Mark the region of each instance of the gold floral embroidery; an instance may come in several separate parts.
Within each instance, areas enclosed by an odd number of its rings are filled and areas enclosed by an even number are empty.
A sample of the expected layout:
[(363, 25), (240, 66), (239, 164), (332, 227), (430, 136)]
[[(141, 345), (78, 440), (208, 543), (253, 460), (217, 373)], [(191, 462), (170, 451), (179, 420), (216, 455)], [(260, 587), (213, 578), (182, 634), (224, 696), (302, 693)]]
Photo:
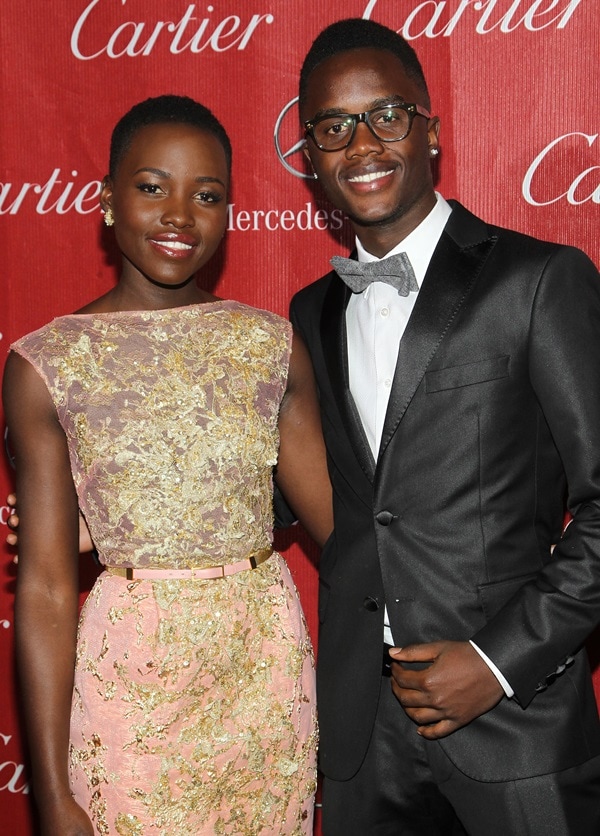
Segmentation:
[[(80, 625), (72, 716), (70, 763), (75, 797), (86, 806), (99, 834), (177, 836), (311, 833), (315, 778), (316, 731), (312, 650), (291, 577), (281, 557), (276, 554), (257, 568), (215, 581), (131, 581), (103, 574), (86, 600)], [(101, 556), (111, 565), (185, 567), (234, 562), (270, 544), (272, 525), (272, 471), (278, 448), (277, 417), (286, 382), (291, 339), (290, 326), (277, 316), (234, 303), (225, 302), (169, 311), (63, 317), (21, 341), (16, 348), (37, 367), (47, 383), (69, 441), (72, 469), (79, 498)]]

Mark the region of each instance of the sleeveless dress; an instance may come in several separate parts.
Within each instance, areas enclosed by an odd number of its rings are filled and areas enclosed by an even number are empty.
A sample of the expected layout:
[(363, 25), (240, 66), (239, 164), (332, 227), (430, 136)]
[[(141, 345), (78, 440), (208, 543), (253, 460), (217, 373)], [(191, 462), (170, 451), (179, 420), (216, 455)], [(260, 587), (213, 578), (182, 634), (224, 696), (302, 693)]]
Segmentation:
[[(312, 834), (317, 739), (313, 655), (297, 593), (284, 560), (276, 553), (258, 567), (218, 579), (132, 580), (103, 571), (87, 599), (80, 618), (70, 736), (70, 775), (74, 798), (88, 812), (98, 834), (129, 836), (198, 836), (202, 834)], [(111, 567), (199, 568), (236, 562), (272, 544), (272, 470), (278, 456), (278, 412), (286, 384), (291, 342), (290, 324), (276, 315), (228, 300), (167, 310), (62, 316), (11, 346), (34, 366), (48, 387), (68, 441), (72, 472), (80, 503), (102, 563)]]

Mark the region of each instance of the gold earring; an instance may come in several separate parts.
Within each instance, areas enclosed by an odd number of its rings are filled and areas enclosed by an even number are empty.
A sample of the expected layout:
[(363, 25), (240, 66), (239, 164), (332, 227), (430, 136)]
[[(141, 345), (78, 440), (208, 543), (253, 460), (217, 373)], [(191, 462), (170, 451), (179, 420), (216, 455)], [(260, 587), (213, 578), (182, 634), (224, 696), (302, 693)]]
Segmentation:
[(104, 222), (107, 227), (112, 227), (114, 224), (114, 218), (113, 213), (111, 208), (110, 207), (105, 211), (104, 216)]

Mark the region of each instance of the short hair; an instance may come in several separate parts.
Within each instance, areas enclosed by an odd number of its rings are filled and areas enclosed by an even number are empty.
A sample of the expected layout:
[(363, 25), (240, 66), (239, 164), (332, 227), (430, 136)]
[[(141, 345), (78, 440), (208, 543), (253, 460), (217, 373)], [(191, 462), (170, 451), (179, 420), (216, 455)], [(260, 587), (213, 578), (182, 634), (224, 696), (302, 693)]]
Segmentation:
[(163, 95), (147, 99), (135, 105), (117, 122), (111, 137), (109, 163), (109, 175), (113, 177), (123, 157), (130, 147), (135, 134), (142, 128), (150, 125), (171, 123), (189, 125), (212, 134), (221, 144), (225, 153), (228, 170), (231, 171), (232, 151), (230, 140), (223, 126), (208, 108), (189, 97), (174, 95)]
[(302, 107), (306, 100), (309, 77), (322, 62), (340, 53), (355, 49), (370, 48), (389, 51), (400, 60), (407, 75), (416, 82), (426, 96), (426, 105), (430, 107), (429, 94), (423, 70), (415, 51), (406, 40), (395, 31), (372, 20), (360, 18), (348, 18), (329, 25), (317, 36), (307, 54), (301, 68), (299, 90), (299, 102)]

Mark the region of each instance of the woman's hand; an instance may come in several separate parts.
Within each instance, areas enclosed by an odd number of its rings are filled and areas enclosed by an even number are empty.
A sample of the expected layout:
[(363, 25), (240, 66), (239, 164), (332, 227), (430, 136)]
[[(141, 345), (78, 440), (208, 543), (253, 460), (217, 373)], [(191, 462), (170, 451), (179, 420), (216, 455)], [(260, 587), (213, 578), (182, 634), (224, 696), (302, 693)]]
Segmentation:
[(50, 804), (44, 805), (45, 809), (41, 810), (41, 833), (45, 836), (94, 836), (94, 828), (90, 819), (81, 806), (80, 807), (70, 795), (65, 801), (55, 805)]

